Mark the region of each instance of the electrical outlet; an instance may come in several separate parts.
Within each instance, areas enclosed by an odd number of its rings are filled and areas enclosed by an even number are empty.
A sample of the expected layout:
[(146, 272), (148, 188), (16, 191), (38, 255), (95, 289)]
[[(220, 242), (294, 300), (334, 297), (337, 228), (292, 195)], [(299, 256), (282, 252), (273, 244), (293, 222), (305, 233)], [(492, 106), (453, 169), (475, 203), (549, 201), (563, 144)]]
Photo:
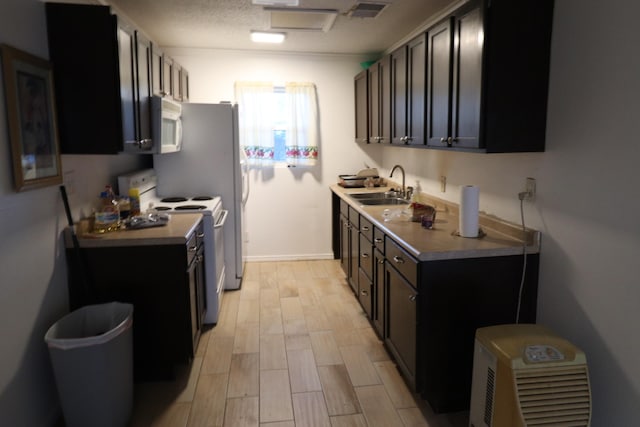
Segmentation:
[(535, 200), (536, 190), (536, 182), (535, 178), (529, 177), (527, 179), (526, 177), (525, 189), (522, 199), (524, 200), (533, 201)]
[(442, 175), (441, 177), (440, 175), (440, 191), (444, 193), (445, 191), (446, 193), (446, 176)]

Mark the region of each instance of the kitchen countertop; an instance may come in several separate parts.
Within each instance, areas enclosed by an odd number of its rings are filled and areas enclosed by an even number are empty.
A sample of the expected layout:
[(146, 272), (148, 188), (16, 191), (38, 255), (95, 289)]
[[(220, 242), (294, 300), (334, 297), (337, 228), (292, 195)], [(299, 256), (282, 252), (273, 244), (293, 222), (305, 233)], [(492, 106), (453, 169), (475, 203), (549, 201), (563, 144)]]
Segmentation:
[[(386, 222), (383, 214), (387, 209), (391, 211), (407, 209), (409, 205), (361, 205), (347, 194), (388, 191), (391, 187), (359, 188), (344, 188), (334, 183), (330, 188), (338, 196), (398, 243), (409, 253), (421, 261), (517, 255), (523, 254), (523, 227), (481, 214), (479, 219), (480, 227), (485, 234), (482, 238), (466, 238), (454, 235), (458, 228), (457, 205), (425, 195), (429, 205), (437, 207), (436, 219), (433, 229), (425, 229), (417, 222), (410, 222), (410, 214)], [(541, 236), (539, 231), (527, 229), (527, 253), (539, 253)]]
[[(202, 214), (194, 213), (186, 213), (182, 214), (170, 215), (170, 219), (167, 224), (162, 226), (139, 229), (124, 229), (117, 231), (100, 234), (96, 233), (88, 233), (79, 231), (77, 234), (80, 247), (90, 248), (93, 247), (111, 247), (134, 246), (186, 244), (188, 238), (195, 229), (202, 219)], [(68, 226), (65, 230), (65, 244), (69, 248), (73, 247), (71, 234), (71, 230)]]

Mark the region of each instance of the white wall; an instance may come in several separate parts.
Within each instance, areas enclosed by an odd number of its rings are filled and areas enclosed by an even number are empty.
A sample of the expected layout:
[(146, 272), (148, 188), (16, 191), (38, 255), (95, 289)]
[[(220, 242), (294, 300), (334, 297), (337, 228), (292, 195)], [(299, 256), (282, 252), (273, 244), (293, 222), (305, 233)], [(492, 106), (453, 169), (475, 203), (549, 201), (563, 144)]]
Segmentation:
[(336, 182), (339, 174), (354, 173), (363, 167), (364, 156), (360, 147), (353, 143), (354, 124), (353, 77), (359, 70), (361, 58), (353, 56), (295, 55), (216, 50), (180, 49), (166, 49), (175, 59), (189, 70), (191, 102), (218, 102), (222, 100), (234, 100), (234, 82), (243, 80), (282, 83), (289, 81), (307, 81), (316, 83), (321, 121), (321, 141), (318, 165), (312, 168), (272, 168), (254, 169), (251, 174), (251, 193), (247, 207), (248, 255), (250, 260), (331, 258), (331, 209), (329, 185)]
[[(189, 55), (177, 58), (193, 71), (198, 102), (232, 98), (232, 80), (258, 78), (315, 80), (319, 85), (323, 121), (328, 113), (332, 138), (323, 137), (324, 153), (321, 178), (297, 182), (289, 170), (277, 171), (276, 179), (259, 181), (257, 191), (291, 202), (271, 215), (272, 205), (259, 196), (252, 199), (253, 228), (261, 216), (266, 230), (254, 232), (253, 242), (272, 236), (280, 242), (253, 246), (254, 255), (276, 256), (306, 249), (297, 234), (289, 233), (291, 221), (305, 216), (320, 221), (329, 215), (329, 199), (326, 185), (335, 182), (336, 174), (358, 170), (366, 160), (386, 177), (394, 164), (402, 164), (407, 172), (407, 185), (414, 185), (417, 179), (426, 192), (457, 202), (459, 185), (474, 183), (481, 187), (481, 210), (516, 223), (521, 221), (517, 193), (523, 190), (526, 176), (537, 178), (536, 203), (525, 205), (526, 224), (543, 232), (540, 273), (538, 319), (582, 348), (587, 353), (593, 390), (593, 427), (633, 427), (640, 418), (640, 341), (638, 333), (640, 293), (640, 262), (640, 201), (637, 188), (640, 151), (637, 138), (640, 121), (640, 58), (632, 47), (640, 45), (640, 31), (635, 20), (640, 14), (640, 4), (631, 0), (595, 1), (564, 0), (556, 2), (553, 33), (551, 75), (546, 152), (542, 153), (485, 155), (374, 146), (358, 146), (352, 142), (352, 78), (358, 70), (357, 60), (345, 68), (339, 63), (308, 69), (307, 60), (317, 67), (312, 58), (266, 58), (240, 53), (219, 53), (206, 58)], [(330, 239), (328, 223), (319, 226), (323, 233), (318, 244), (319, 252), (328, 250)], [(447, 175), (447, 192), (440, 193), (439, 175)], [(300, 203), (302, 184), (305, 192), (311, 203)], [(334, 89), (328, 94), (323, 91), (325, 83)]]
[[(8, 136), (3, 85), (0, 85), (0, 349), (0, 426), (52, 426), (59, 416), (60, 411), (47, 349), (43, 338), (47, 329), (68, 311), (66, 263), (60, 232), (67, 225), (58, 185), (19, 193), (14, 192), (10, 146)], [(78, 218), (81, 211), (88, 211), (92, 200), (106, 183), (115, 183), (115, 176), (122, 172), (137, 169), (141, 160), (132, 156), (62, 156), (63, 171), (72, 171), (75, 191), (70, 197), (74, 218)], [(8, 44), (43, 58), (48, 58), (44, 4), (36, 0), (3, 0), (0, 4), (0, 43)]]
[[(485, 155), (372, 147), (367, 152), (382, 153), (380, 169), (386, 174), (394, 164), (402, 164), (407, 171), (409, 186), (419, 179), (423, 188), (434, 195), (457, 202), (460, 184), (478, 184), (481, 189), (481, 209), (516, 223), (520, 221), (518, 192), (523, 191), (526, 176), (536, 177), (537, 198), (534, 204), (526, 203), (526, 224), (543, 232), (539, 286), (538, 321), (550, 327), (583, 349), (587, 355), (592, 383), (594, 427), (637, 427), (640, 417), (640, 337), (638, 325), (640, 321), (640, 199), (638, 195), (640, 148), (638, 141), (640, 122), (640, 59), (632, 47), (640, 45), (640, 30), (636, 21), (640, 13), (640, 4), (630, 0), (616, 0), (611, 2), (563, 0), (555, 4), (546, 149), (545, 153)], [(440, 193), (440, 175), (448, 176), (447, 193)]]

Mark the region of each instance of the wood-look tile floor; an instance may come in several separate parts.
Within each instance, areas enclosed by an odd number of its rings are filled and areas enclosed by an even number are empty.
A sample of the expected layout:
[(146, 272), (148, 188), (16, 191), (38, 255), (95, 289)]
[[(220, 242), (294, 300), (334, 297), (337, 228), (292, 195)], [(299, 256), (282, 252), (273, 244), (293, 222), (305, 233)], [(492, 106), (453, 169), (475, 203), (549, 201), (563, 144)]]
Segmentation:
[(347, 284), (337, 261), (309, 261), (248, 263), (241, 290), (225, 292), (218, 324), (203, 333), (196, 356), (190, 365), (181, 367), (176, 382), (137, 383), (131, 426), (187, 427), (206, 426), (239, 427), (243, 426), (290, 427), (406, 426), (461, 427), (468, 424), (467, 413), (434, 415), (426, 403), (409, 391)]

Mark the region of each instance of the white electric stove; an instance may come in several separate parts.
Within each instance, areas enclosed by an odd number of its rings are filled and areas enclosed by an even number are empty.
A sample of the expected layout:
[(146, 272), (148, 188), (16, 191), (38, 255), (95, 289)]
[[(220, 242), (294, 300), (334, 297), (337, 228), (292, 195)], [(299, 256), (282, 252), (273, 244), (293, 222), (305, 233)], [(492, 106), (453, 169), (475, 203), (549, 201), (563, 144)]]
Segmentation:
[(156, 193), (156, 186), (157, 178), (153, 169), (147, 169), (118, 177), (119, 191), (120, 195), (127, 195), (129, 188), (137, 187), (140, 192), (140, 209), (142, 213), (155, 211), (175, 215), (185, 213), (199, 213), (203, 215), (204, 235), (204, 263), (206, 291), (206, 307), (205, 324), (217, 323), (224, 290), (225, 278), (224, 248), (223, 229), (229, 212), (223, 209), (220, 197), (208, 195), (171, 195), (161, 196)]

